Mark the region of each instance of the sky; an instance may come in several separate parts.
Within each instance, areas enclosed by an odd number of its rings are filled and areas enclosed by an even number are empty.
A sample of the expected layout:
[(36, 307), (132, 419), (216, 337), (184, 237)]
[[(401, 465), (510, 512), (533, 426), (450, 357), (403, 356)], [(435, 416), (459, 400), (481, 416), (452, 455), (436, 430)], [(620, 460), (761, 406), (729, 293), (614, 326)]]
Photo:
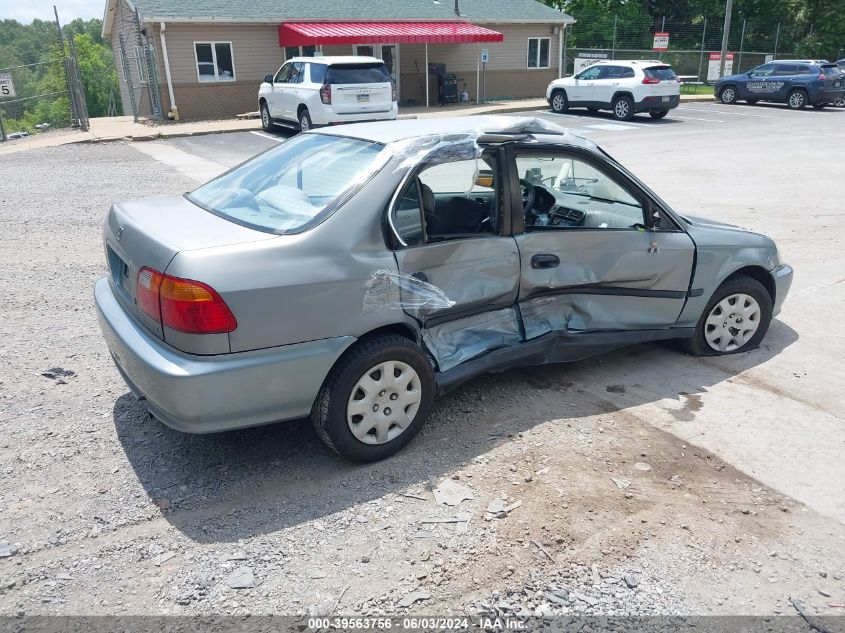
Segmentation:
[(102, 18), (106, 0), (0, 0), (0, 20), (7, 19), (13, 19), (28, 25), (33, 19), (54, 20), (53, 5), (57, 7), (60, 20), (64, 25), (76, 18), (88, 19), (93, 18)]

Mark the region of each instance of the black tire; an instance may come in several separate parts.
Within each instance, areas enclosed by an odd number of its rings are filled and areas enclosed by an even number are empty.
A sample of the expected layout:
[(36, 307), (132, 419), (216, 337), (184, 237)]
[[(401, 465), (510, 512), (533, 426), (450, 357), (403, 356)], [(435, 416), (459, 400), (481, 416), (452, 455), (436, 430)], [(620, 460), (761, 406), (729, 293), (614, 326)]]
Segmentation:
[(568, 100), (564, 90), (555, 90), (551, 96), (550, 104), (552, 109), (555, 113), (562, 114), (568, 112), (569, 108)]
[[(772, 299), (765, 287), (756, 279), (743, 275), (738, 275), (727, 280), (716, 290), (702, 313), (696, 326), (694, 336), (686, 342), (687, 351), (691, 354), (697, 356), (716, 356), (744, 352), (757, 348), (764, 337), (769, 327), (772, 317)], [(710, 346), (705, 337), (706, 321), (711, 312), (718, 303), (727, 297), (738, 293), (747, 294), (756, 300), (760, 308), (760, 322), (755, 333), (747, 342), (737, 349), (726, 351), (719, 351)]]
[(661, 119), (667, 116), (667, 115), (669, 111), (667, 110), (654, 110), (649, 112), (650, 116), (654, 119)]
[(731, 85), (727, 85), (722, 87), (719, 93), (719, 100), (724, 104), (731, 105), (736, 103), (738, 99), (738, 94), (736, 86)]
[(262, 129), (266, 132), (272, 132), (275, 128), (272, 117), (270, 116), (269, 109), (266, 102), (262, 102), (260, 108), (261, 119), (262, 125)]
[(628, 121), (632, 119), (635, 113), (634, 110), (634, 103), (632, 99), (626, 95), (622, 95), (613, 100), (612, 107), (613, 115), (616, 120)]
[(833, 102), (833, 106), (838, 107), (845, 107), (845, 97), (839, 97)]
[(595, 113), (599, 111), (601, 109), (598, 107), (589, 106), (591, 107), (587, 107), (588, 112), (593, 113)]
[[(433, 369), (424, 351), (410, 339), (394, 334), (389, 334), (361, 340), (350, 348), (341, 358), (327, 377), (314, 403), (311, 414), (312, 423), (319, 437), (332, 451), (352, 461), (367, 462), (383, 459), (397, 452), (410, 442), (423, 426), (430, 413), (433, 404), (436, 388)], [(410, 366), (418, 374), (422, 398), (415, 416), (403, 432), (391, 440), (380, 444), (366, 444), (354, 436), (347, 419), (347, 404), (357, 383), (365, 373), (379, 363), (390, 360), (400, 361)]]
[(806, 92), (800, 89), (795, 89), (788, 94), (786, 102), (789, 108), (795, 110), (800, 110), (806, 107), (808, 100)]
[(819, 103), (821, 104), (815, 104), (814, 103), (813, 108), (817, 110), (821, 110), (825, 108), (828, 104), (824, 103)]
[(308, 112), (307, 108), (302, 108), (299, 113), (298, 118), (298, 123), (299, 131), (302, 132), (310, 130), (313, 127), (309, 112)]
[(758, 103), (758, 99), (746, 99), (746, 103), (750, 105), (755, 105)]

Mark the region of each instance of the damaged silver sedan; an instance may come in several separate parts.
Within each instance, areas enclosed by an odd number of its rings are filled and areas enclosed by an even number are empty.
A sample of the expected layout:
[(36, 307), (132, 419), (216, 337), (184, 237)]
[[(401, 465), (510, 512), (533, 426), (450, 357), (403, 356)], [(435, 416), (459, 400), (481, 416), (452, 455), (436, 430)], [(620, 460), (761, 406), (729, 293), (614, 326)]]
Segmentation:
[(577, 360), (624, 345), (664, 339), (683, 339), (692, 354), (729, 354), (753, 349), (760, 343), (789, 290), (792, 274), (769, 237), (725, 225), (680, 215), (596, 145), (555, 126), (532, 118), (469, 118), (360, 124), (303, 133), (189, 193), (114, 204), (104, 224), (104, 243), (110, 274), (95, 284), (95, 299), (101, 327), (120, 373), (157, 419), (181, 431), (206, 433), (310, 416), (319, 436), (333, 450), (353, 460), (377, 460), (398, 451), (422, 428), (436, 396), (481, 373), (517, 366)]

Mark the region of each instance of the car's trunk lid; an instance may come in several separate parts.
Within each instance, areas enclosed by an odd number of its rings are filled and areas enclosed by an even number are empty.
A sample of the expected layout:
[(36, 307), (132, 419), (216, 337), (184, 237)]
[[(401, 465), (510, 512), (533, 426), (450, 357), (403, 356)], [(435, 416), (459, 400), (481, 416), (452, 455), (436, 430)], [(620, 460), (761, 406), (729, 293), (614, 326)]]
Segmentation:
[(380, 62), (364, 62), (360, 63), (333, 64), (327, 69), (326, 83), (331, 86), (332, 104), (333, 111), (337, 114), (364, 114), (370, 112), (375, 113), (389, 111), (392, 105), (392, 83), (386, 67)]
[(648, 93), (652, 96), (671, 96), (678, 95), (680, 91), (680, 85), (677, 77), (671, 67), (667, 65), (660, 65), (643, 69), (645, 76), (651, 80), (658, 80), (659, 83), (648, 84)]
[(164, 273), (173, 258), (180, 251), (210, 248), (273, 238), (277, 236), (244, 227), (210, 213), (187, 200), (183, 195), (157, 197), (115, 204), (111, 207), (104, 225), (104, 238), (108, 267), (115, 292), (125, 309), (134, 315), (157, 336), (163, 338), (162, 326), (138, 309), (136, 284), (138, 272), (142, 267), (149, 267)]

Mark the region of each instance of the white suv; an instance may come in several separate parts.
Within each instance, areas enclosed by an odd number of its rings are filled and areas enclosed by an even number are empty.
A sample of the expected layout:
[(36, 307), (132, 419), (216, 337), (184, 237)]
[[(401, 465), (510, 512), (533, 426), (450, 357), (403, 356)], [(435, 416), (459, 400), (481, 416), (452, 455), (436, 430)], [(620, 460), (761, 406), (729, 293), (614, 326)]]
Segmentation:
[(303, 131), (312, 127), (340, 123), (396, 119), (398, 111), (394, 84), (383, 61), (374, 57), (354, 56), (336, 56), (332, 57), (295, 57), (285, 63), (275, 75), (266, 75), (259, 89), (259, 109), (264, 130), (269, 131), (278, 123), (297, 125)]
[(669, 110), (678, 107), (680, 99), (680, 82), (670, 66), (659, 61), (636, 61), (606, 60), (592, 65), (573, 76), (552, 81), (547, 89), (546, 97), (554, 112), (565, 113), (571, 107), (585, 107), (590, 111), (611, 110), (615, 118), (628, 121), (638, 112), (648, 112), (655, 119), (665, 117)]

